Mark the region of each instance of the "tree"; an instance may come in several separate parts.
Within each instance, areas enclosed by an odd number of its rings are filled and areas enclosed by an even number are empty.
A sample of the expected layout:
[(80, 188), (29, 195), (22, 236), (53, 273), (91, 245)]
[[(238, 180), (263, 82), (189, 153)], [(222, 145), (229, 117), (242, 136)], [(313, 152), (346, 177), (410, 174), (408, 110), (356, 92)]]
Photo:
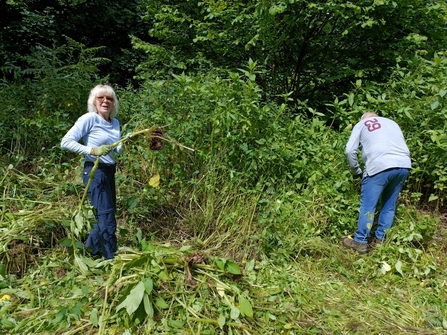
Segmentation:
[(124, 85), (133, 79), (135, 65), (139, 63), (142, 56), (141, 52), (133, 51), (130, 40), (130, 35), (146, 37), (148, 28), (139, 18), (139, 0), (123, 1), (87, 0), (47, 0), (43, 1), (23, 0), (2, 3), (2, 12), (7, 13), (2, 21), (0, 53), (4, 60), (3, 74), (11, 79), (11, 70), (15, 67), (23, 68), (25, 64), (17, 62), (18, 56), (23, 56), (31, 53), (31, 49), (38, 45), (50, 48), (56, 48), (66, 43), (66, 36), (85, 45), (87, 48), (104, 46), (101, 56), (111, 59), (111, 63), (101, 67), (102, 71), (109, 74), (112, 82)]
[(286, 94), (296, 107), (303, 100), (314, 106), (321, 106), (349, 89), (356, 78), (373, 79), (377, 81), (385, 81), (397, 57), (410, 57), (419, 47), (420, 42), (424, 41), (424, 47), (431, 53), (440, 45), (445, 44), (446, 37), (442, 30), (446, 21), (442, 11), (447, 6), (441, 1), (406, 0), (397, 2), (386, 0), (372, 1), (338, 1), (285, 0), (274, 2), (268, 0), (246, 1), (216, 1), (212, 0), (179, 2), (170, 0), (142, 0), (146, 12), (145, 17), (153, 22), (150, 36), (157, 39), (157, 43), (147, 43), (136, 40), (133, 44), (150, 55), (148, 62), (139, 67), (143, 70), (159, 74), (162, 69), (176, 73), (183, 71), (205, 71), (212, 68), (240, 69), (251, 58), (259, 64), (260, 70), (257, 75), (258, 83), (263, 87), (266, 98), (283, 98)]

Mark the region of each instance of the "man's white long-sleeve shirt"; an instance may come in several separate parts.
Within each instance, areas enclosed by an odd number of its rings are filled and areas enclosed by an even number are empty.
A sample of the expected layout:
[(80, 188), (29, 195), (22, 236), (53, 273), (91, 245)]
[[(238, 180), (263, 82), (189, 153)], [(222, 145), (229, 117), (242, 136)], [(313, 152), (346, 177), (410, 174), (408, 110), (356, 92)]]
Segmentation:
[(353, 129), (345, 150), (346, 155), (352, 174), (357, 175), (362, 173), (362, 169), (360, 168), (357, 155), (360, 148), (366, 175), (371, 176), (388, 169), (393, 168), (411, 168), (411, 164), (410, 153), (401, 130), (397, 123), (389, 119), (382, 117), (374, 116), (363, 119), (355, 125)]

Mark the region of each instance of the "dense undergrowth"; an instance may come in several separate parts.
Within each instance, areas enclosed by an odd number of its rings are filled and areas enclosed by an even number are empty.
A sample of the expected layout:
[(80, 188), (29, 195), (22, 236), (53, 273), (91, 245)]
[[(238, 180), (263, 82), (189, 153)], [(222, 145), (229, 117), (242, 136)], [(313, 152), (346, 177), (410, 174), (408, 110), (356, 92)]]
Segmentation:
[[(137, 138), (126, 144), (126, 151), (118, 159), (117, 187), (118, 195), (118, 254), (114, 261), (94, 260), (83, 256), (82, 243), (88, 231), (88, 225), (82, 227), (79, 238), (72, 231), (73, 218), (83, 193), (81, 178), (81, 158), (60, 150), (59, 142), (62, 135), (84, 109), (78, 106), (60, 119), (66, 107), (78, 100), (73, 96), (64, 104), (44, 103), (47, 82), (38, 80), (20, 83), (36, 96), (31, 99), (2, 99), (1, 122), (9, 122), (9, 137), (2, 137), (0, 230), (0, 329), (9, 334), (327, 334), (385, 333), (402, 334), (442, 334), (447, 327), (445, 252), (445, 221), (440, 220), (445, 186), (444, 99), (445, 59), (438, 54), (432, 62), (415, 59), (407, 68), (398, 67), (395, 80), (383, 86), (357, 82), (352, 92), (334, 102), (331, 117), (302, 105), (293, 115), (286, 105), (267, 104), (255, 82), (256, 64), (250, 62), (246, 70), (220, 78), (212, 75), (199, 77), (177, 76), (164, 81), (148, 82), (141, 90), (119, 89), (123, 134), (162, 125), (167, 140), (163, 151), (150, 151), (146, 139)], [(388, 233), (386, 243), (363, 257), (340, 246), (341, 236), (354, 232), (359, 201), (359, 184), (350, 175), (344, 155), (344, 147), (352, 126), (366, 110), (373, 110), (397, 120), (403, 127), (412, 155), (414, 168), (399, 201), (395, 223)], [(71, 75), (84, 93), (97, 81), (79, 71), (64, 73), (65, 88), (59, 97), (77, 89), (65, 81)], [(5, 84), (1, 97), (22, 92)], [(57, 87), (58, 76), (54, 75), (51, 87)], [(89, 207), (85, 202), (86, 222)], [(186, 150), (176, 143), (195, 150)]]
[[(121, 188), (119, 223), (119, 253), (114, 261), (89, 260), (78, 251), (76, 258), (84, 264), (84, 268), (74, 261), (73, 249), (63, 246), (71, 213), (75, 211), (80, 192), (76, 168), (62, 174), (62, 179), (57, 184), (40, 176), (28, 178), (12, 168), (5, 171), (8, 178), (3, 179), (2, 237), (1, 328), (9, 334), (198, 334), (270, 334), (353, 333), (440, 334), (444, 332), (446, 304), (445, 287), (445, 233), (435, 216), (422, 213), (410, 204), (400, 203), (395, 225), (389, 233), (389, 241), (364, 257), (343, 249), (339, 242), (341, 232), (335, 232), (345, 213), (325, 213), (321, 204), (325, 197), (313, 197), (292, 192), (282, 197), (269, 196), (263, 191), (242, 194), (229, 185), (227, 190), (209, 190), (206, 202), (194, 200), (186, 210), (180, 206), (151, 215), (144, 221), (141, 214), (123, 209), (124, 195)], [(26, 180), (19, 188), (13, 189), (14, 180)], [(355, 210), (349, 215), (354, 229)], [(27, 199), (27, 194), (33, 194), (36, 200)], [(432, 240), (433, 233), (440, 239)]]

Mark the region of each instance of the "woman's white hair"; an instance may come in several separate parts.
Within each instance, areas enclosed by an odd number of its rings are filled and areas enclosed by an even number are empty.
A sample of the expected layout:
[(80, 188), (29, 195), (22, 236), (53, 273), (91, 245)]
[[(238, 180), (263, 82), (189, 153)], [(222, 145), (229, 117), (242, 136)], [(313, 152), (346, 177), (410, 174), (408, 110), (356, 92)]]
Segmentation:
[(119, 107), (119, 103), (117, 98), (115, 92), (112, 87), (108, 85), (104, 85), (100, 84), (100, 85), (95, 86), (90, 92), (87, 105), (88, 109), (88, 112), (97, 113), (97, 110), (95, 105), (96, 97), (105, 95), (113, 97), (114, 101), (112, 105), (112, 107), (110, 115), (111, 118), (115, 118), (118, 113)]

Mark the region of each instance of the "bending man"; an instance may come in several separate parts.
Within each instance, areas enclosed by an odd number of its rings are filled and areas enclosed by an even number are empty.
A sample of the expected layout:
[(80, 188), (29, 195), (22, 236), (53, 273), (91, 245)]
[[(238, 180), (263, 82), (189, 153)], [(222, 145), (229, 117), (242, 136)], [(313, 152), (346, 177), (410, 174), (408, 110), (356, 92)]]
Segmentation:
[[(345, 151), (349, 164), (351, 172), (354, 176), (362, 177), (360, 208), (358, 220), (358, 228), (353, 238), (345, 237), (342, 242), (345, 247), (353, 249), (361, 253), (365, 253), (369, 251), (368, 243), (373, 225), (377, 202), (381, 199), (381, 208), (378, 219), (378, 226), (371, 244), (379, 244), (383, 242), (386, 230), (392, 226), (394, 219), (397, 199), (404, 183), (408, 176), (411, 165), (410, 153), (401, 130), (397, 123), (384, 117), (380, 117), (374, 113), (368, 112), (363, 115), (359, 123), (354, 126)], [(360, 149), (365, 171), (360, 168), (357, 154)]]

